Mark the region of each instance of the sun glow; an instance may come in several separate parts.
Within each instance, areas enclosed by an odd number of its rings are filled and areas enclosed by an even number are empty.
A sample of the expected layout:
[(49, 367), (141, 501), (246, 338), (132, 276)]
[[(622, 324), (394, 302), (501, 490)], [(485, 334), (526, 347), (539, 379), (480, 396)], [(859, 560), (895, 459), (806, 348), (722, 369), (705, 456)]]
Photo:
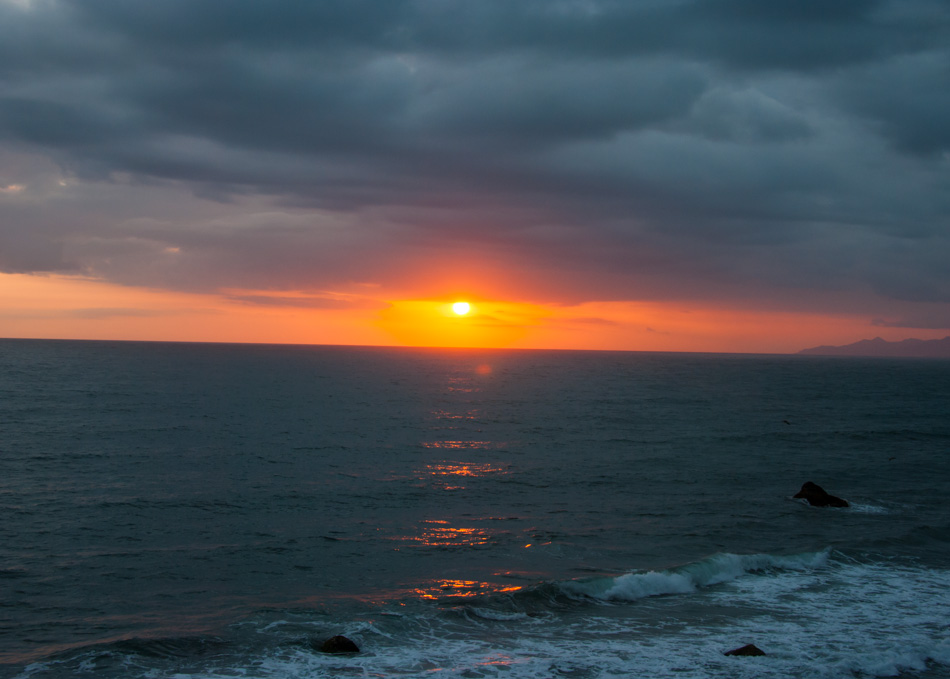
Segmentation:
[(464, 302), (468, 307), (468, 313), (462, 315), (453, 307), (463, 302), (454, 302), (444, 299), (400, 300), (391, 302), (389, 307), (379, 312), (377, 326), (393, 338), (397, 344), (411, 346), (474, 347), (497, 348), (513, 346), (541, 323), (541, 319), (551, 313), (545, 309), (525, 304), (491, 300), (480, 298), (473, 302)]
[[(683, 304), (615, 301), (544, 305), (500, 300), (459, 291), (435, 298), (378, 300), (359, 294), (316, 292), (228, 289), (217, 295), (141, 290), (78, 276), (40, 276), (0, 273), (0, 337), (171, 341), (381, 345), (387, 346), (631, 350), (660, 351), (792, 352), (823, 343), (848, 344), (872, 331), (890, 341), (902, 340), (901, 329), (873, 327), (863, 315), (843, 316), (755, 311)], [(492, 375), (493, 366), (487, 358), (474, 359), (472, 368), (479, 377)], [(453, 307), (461, 299), (470, 299), (468, 314), (460, 315)], [(440, 446), (461, 448), (467, 442), (441, 442)], [(472, 387), (461, 382), (450, 387), (458, 391)], [(939, 339), (933, 330), (926, 339)]]
[(471, 308), (470, 304), (466, 302), (457, 302), (452, 305), (453, 312), (460, 316), (464, 316), (470, 312)]

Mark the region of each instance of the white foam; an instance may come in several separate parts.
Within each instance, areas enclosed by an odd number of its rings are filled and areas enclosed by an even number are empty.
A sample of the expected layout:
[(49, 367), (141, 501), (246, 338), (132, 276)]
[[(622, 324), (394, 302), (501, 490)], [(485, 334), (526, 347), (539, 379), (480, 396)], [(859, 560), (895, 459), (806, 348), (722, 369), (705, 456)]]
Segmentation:
[(852, 512), (862, 514), (888, 514), (892, 513), (892, 510), (886, 507), (880, 505), (868, 504), (851, 503), (849, 508)]
[(771, 569), (796, 570), (818, 568), (827, 562), (828, 551), (821, 552), (787, 556), (776, 556), (765, 554), (746, 555), (722, 554), (677, 569), (626, 574), (618, 577), (560, 583), (562, 590), (569, 594), (607, 600), (632, 601), (648, 597), (669, 594), (684, 594), (694, 592), (700, 588), (731, 581), (749, 573)]
[[(442, 677), (537, 679), (564, 676), (595, 678), (625, 676), (677, 677), (684, 679), (853, 679), (857, 677), (888, 677), (932, 668), (934, 676), (950, 676), (950, 571), (889, 563), (866, 563), (821, 553), (793, 557), (722, 555), (669, 572), (605, 578), (618, 591), (658, 592), (676, 587), (693, 589), (678, 596), (660, 598), (647, 594), (634, 602), (613, 598), (605, 605), (588, 602), (557, 609), (548, 615), (530, 616), (472, 606), (466, 615), (447, 614), (440, 607), (408, 609), (403, 616), (384, 615), (339, 627), (359, 644), (363, 652), (352, 656), (325, 655), (298, 645), (270, 644), (265, 652), (240, 658), (210, 657), (199, 672), (176, 667), (122, 675), (158, 679), (322, 679), (332, 677), (389, 677), (407, 679)], [(728, 658), (723, 652), (752, 642), (768, 654), (762, 657)]]
[(526, 620), (530, 617), (526, 613), (514, 611), (501, 611), (493, 609), (472, 606), (467, 609), (468, 612), (480, 618), (497, 621), (505, 621)]
[[(643, 604), (600, 608), (604, 615), (587, 614), (546, 617), (540, 625), (519, 620), (479, 621), (477, 629), (460, 627), (457, 619), (432, 619), (399, 641), (375, 636), (369, 628), (361, 638), (365, 653), (345, 659), (300, 651), (271, 656), (243, 675), (249, 679), (358, 676), (415, 678), (448, 677), (538, 679), (556, 676), (602, 677), (623, 676), (674, 676), (687, 679), (752, 679), (890, 677), (905, 671), (921, 671), (932, 661), (944, 665), (950, 675), (950, 649), (946, 621), (950, 573), (849, 563), (816, 570), (802, 569), (764, 572), (668, 602), (684, 602), (685, 607), (655, 607), (645, 616)], [(753, 642), (768, 653), (762, 657), (724, 657), (724, 651)], [(725, 617), (720, 612), (740, 604), (741, 611)], [(721, 614), (696, 615), (696, 607)]]
[(734, 627), (746, 636), (761, 640), (757, 643), (777, 658), (775, 665), (786, 667), (791, 675), (846, 676), (861, 673), (873, 676), (893, 676), (906, 670), (921, 671), (931, 661), (946, 665), (950, 675), (950, 632), (947, 625), (950, 608), (950, 572), (887, 564), (852, 563), (835, 563), (820, 571), (791, 573), (776, 577), (749, 578), (736, 581), (725, 591), (709, 591), (709, 599), (721, 601), (737, 599), (768, 612), (759, 619), (737, 620)]

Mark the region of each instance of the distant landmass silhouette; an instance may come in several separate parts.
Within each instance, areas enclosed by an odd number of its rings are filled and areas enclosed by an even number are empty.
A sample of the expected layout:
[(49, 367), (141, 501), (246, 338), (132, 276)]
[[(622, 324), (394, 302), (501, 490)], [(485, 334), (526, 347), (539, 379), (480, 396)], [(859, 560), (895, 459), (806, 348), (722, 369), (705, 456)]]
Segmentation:
[(896, 342), (890, 342), (878, 337), (871, 340), (862, 340), (845, 346), (821, 346), (801, 350), (798, 354), (815, 355), (841, 356), (894, 357), (943, 358), (950, 358), (950, 336), (940, 339), (932, 340), (908, 339)]

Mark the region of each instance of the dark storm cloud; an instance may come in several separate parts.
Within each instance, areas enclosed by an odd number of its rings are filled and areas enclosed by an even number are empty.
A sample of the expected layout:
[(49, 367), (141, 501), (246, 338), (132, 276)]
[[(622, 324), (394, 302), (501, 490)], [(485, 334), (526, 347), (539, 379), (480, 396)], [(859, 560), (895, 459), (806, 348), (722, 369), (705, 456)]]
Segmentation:
[(56, 0), (0, 0), (0, 202), (0, 268), (5, 271), (82, 271), (127, 283), (207, 290), (227, 287), (299, 290), (331, 289), (342, 282), (397, 282), (434, 251), (468, 251), (510, 268), (522, 292), (571, 300), (735, 296), (788, 305), (789, 289), (813, 296), (825, 290), (937, 304), (950, 302), (948, 219), (950, 204), (950, 3), (943, 1), (573, 0), (324, 0), (320, 2)]
[(930, 315), (925, 315), (909, 318), (903, 317), (898, 320), (894, 321), (879, 318), (872, 321), (872, 325), (880, 327), (914, 328), (925, 329), (932, 329), (936, 330), (950, 328), (950, 311), (944, 309), (941, 314), (940, 312)]
[(863, 68), (849, 74), (840, 87), (841, 96), (846, 105), (860, 115), (879, 124), (885, 136), (903, 152), (937, 156), (950, 150), (950, 116), (946, 115), (950, 108), (950, 60), (945, 49), (906, 56), (875, 68)]

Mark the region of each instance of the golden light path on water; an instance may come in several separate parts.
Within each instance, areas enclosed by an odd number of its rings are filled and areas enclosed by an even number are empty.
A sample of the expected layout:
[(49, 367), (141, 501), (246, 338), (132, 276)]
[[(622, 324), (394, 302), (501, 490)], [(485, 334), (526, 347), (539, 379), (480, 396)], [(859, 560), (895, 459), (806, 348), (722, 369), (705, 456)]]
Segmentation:
[[(436, 408), (427, 413), (433, 422), (429, 428), (435, 435), (432, 439), (419, 442), (422, 448), (459, 457), (428, 461), (416, 469), (414, 475), (423, 486), (442, 492), (465, 491), (469, 485), (481, 478), (497, 477), (509, 474), (510, 466), (499, 460), (489, 461), (479, 458), (508, 448), (508, 442), (465, 438), (466, 434), (481, 432), (484, 428), (479, 425), (480, 412), (476, 409)], [(505, 532), (486, 525), (497, 525), (498, 517), (486, 516), (466, 516), (463, 520), (447, 517), (433, 517), (422, 520), (415, 531), (390, 538), (402, 549), (466, 550), (483, 548), (495, 543)], [(429, 600), (469, 598), (491, 594), (508, 593), (520, 590), (523, 586), (460, 578), (444, 578), (416, 584), (408, 593), (421, 599)], [(445, 384), (445, 395), (455, 398), (480, 391), (481, 381), (492, 377), (493, 369), (489, 364), (472, 365), (471, 372), (452, 375)], [(499, 573), (499, 578), (507, 578), (509, 574)]]
[(420, 587), (413, 590), (416, 595), (423, 599), (435, 600), (445, 598), (470, 598), (488, 594), (510, 593), (521, 590), (522, 586), (500, 586), (490, 583), (471, 580), (443, 579), (434, 581), (431, 585), (425, 588)]

